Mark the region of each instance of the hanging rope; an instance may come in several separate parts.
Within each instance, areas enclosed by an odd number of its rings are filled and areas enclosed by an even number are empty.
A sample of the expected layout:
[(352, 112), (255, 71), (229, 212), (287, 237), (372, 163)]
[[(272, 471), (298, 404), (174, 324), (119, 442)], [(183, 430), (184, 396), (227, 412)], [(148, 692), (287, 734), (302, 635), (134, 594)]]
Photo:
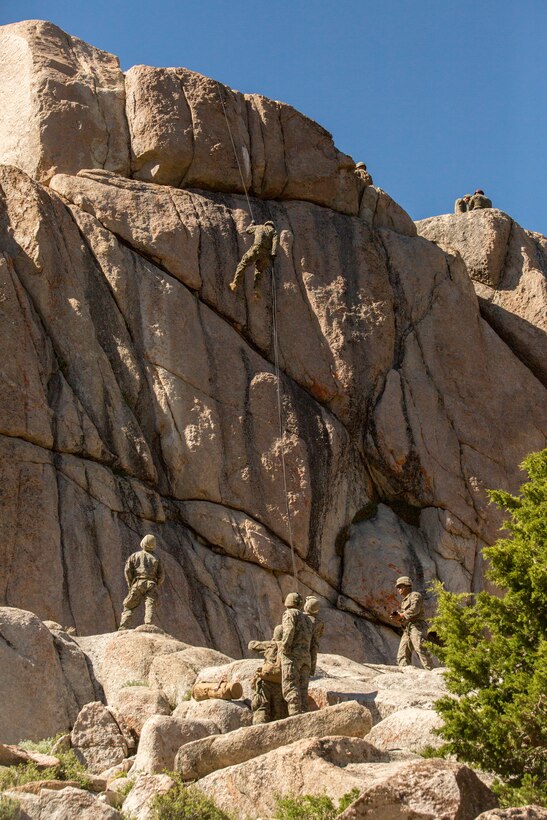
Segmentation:
[(281, 397), (281, 385), (279, 361), (278, 326), (277, 325), (277, 296), (275, 274), (274, 260), (272, 260), (271, 274), (272, 292), (272, 315), (275, 375), (276, 375), (278, 416), (283, 480), (286, 506), (287, 522), (289, 541), (291, 551), (293, 574), (295, 581), (297, 576), (295, 555), (292, 534), (290, 507), (285, 459), (285, 449), (283, 415)]
[(254, 217), (250, 200), (244, 178), (239, 158), (234, 141), (224, 101), (222, 95), (220, 85), (218, 81), (216, 81), (217, 90), (226, 122), (231, 143), (241, 179), (242, 184), (248, 204), (249, 212), (254, 223)]
[[(287, 480), (287, 473), (285, 459), (285, 446), (283, 416), (281, 396), (281, 383), (279, 361), (279, 340), (277, 318), (277, 291), (276, 287), (274, 259), (272, 258), (271, 272), (272, 294), (272, 325), (273, 331), (274, 365), (277, 393), (277, 405), (283, 481), (286, 507), (287, 524), (292, 563), (293, 575), (296, 583), (297, 577), (295, 551), (293, 542), (291, 520), (290, 505)], [(217, 80), (217, 91), (220, 100), (232, 146), (248, 205), (250, 215), (254, 223), (254, 217), (251, 204), (231, 129), (219, 82)]]

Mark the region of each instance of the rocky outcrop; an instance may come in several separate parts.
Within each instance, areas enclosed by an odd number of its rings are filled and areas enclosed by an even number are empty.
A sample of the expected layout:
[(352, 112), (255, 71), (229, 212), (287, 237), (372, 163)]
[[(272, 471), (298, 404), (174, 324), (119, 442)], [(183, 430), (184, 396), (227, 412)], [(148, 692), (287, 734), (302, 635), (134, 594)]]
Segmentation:
[(303, 714), (262, 725), (244, 727), (228, 734), (213, 736), (192, 742), (180, 749), (175, 760), (175, 768), (183, 780), (198, 779), (214, 771), (243, 762), (264, 753), (306, 737), (323, 737), (327, 735), (341, 735), (349, 737), (364, 737), (371, 728), (372, 723), (369, 711), (364, 707), (354, 702), (350, 702), (327, 708), (318, 712)]
[(76, 756), (92, 774), (98, 774), (124, 760), (128, 753), (128, 747), (119, 725), (111, 711), (99, 702), (90, 702), (80, 712), (72, 729), (71, 738), (71, 745)]
[[(22, 146), (22, 155), (0, 154), (36, 178), (13, 166), (0, 169), (3, 390), (0, 399), (0, 481), (5, 529), (1, 558), (8, 570), (0, 580), (0, 602), (30, 610), (90, 635), (116, 629), (124, 595), (123, 563), (145, 532), (154, 532), (168, 574), (157, 615), (160, 627), (187, 645), (210, 646), (231, 658), (246, 657), (248, 640), (269, 637), (282, 612), (282, 599), (292, 587), (292, 540), (299, 591), (319, 596), (326, 628), (322, 647), (372, 664), (394, 659), (397, 639), (387, 616), (395, 606), (393, 580), (410, 573), (421, 590), (434, 576), (456, 591), (483, 587), (482, 547), (496, 539), (500, 518), (487, 501), (486, 488), (518, 489), (522, 457), (545, 444), (545, 394), (527, 361), (516, 355), (480, 316), (475, 295), (462, 259), (417, 236), (408, 216), (381, 190), (369, 187), (361, 194), (349, 161), (334, 148), (330, 135), (285, 105), (220, 89), (238, 147), (249, 152), (243, 164), (256, 220), (274, 219), (281, 237), (275, 275), (283, 431), (279, 430), (271, 282), (266, 276), (255, 302), (249, 290), (234, 295), (226, 286), (247, 243), (248, 204), (240, 189), (216, 83), (184, 69), (134, 68), (124, 81), (114, 58), (72, 40), (51, 25), (36, 22), (4, 27), (4, 82), (13, 82), (12, 55), (36, 55), (19, 85), (26, 112), (10, 112), (2, 124)], [(71, 130), (66, 95), (77, 95), (81, 123), (100, 118), (101, 126)], [(149, 674), (124, 664), (111, 672), (115, 685)], [(29, 132), (30, 148), (16, 130), (46, 119), (52, 128)], [(289, 535), (281, 455), (284, 451), (292, 531)], [(65, 66), (66, 88), (54, 84), (58, 65)], [(64, 164), (53, 151), (62, 126)]]
[(471, 769), (464, 765), (443, 760), (425, 760), (406, 764), (396, 772), (366, 789), (357, 800), (340, 815), (340, 820), (360, 820), (367, 817), (376, 820), (391, 820), (394, 816), (406, 820), (434, 820), (441, 817), (447, 820), (474, 820), (481, 812), (497, 807), (497, 800), (490, 790)]
[(496, 332), (547, 387), (547, 239), (539, 234), (525, 230), (506, 214), (496, 209), (486, 209), (458, 215), (446, 215), (422, 220), (417, 223), (419, 234), (447, 249), (452, 248), (460, 253), (474, 284), (482, 315)]
[(31, 20), (0, 27), (0, 96), (7, 102), (0, 126), (0, 163), (17, 166), (46, 184), (57, 171), (75, 173), (83, 167), (105, 168), (121, 173), (128, 173), (130, 164), (129, 137), (125, 113), (125, 97), (124, 80), (117, 58), (65, 33), (53, 24), (38, 20)]
[(214, 722), (206, 719), (202, 720), (183, 719), (178, 717), (154, 716), (147, 721), (143, 728), (132, 773), (143, 772), (149, 774), (154, 774), (173, 770), (176, 756), (180, 748), (187, 744), (218, 733), (218, 728)]
[(50, 820), (122, 820), (122, 815), (117, 811), (86, 791), (78, 788), (68, 786), (60, 790), (42, 789), (36, 796), (25, 792), (7, 792), (6, 795), (17, 800), (22, 811), (21, 817), (27, 820), (41, 820), (46, 817)]

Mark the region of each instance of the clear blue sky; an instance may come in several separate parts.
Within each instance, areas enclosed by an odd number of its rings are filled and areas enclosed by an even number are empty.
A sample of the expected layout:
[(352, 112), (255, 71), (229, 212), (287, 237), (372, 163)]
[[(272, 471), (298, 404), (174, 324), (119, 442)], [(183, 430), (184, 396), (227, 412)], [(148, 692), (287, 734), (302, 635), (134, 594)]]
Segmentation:
[(185, 66), (246, 92), (256, 92), (290, 103), (331, 130), (338, 148), (367, 163), (376, 184), (390, 193), (416, 219), (451, 211), (455, 197), (480, 187), (502, 208), (528, 229), (547, 233), (547, 159), (547, 0), (322, 0), (276, 0), (268, 3), (219, 0), (88, 0), (0, 0), (0, 24), (30, 18), (49, 19), (70, 33), (118, 56), (124, 69), (138, 63), (159, 66)]

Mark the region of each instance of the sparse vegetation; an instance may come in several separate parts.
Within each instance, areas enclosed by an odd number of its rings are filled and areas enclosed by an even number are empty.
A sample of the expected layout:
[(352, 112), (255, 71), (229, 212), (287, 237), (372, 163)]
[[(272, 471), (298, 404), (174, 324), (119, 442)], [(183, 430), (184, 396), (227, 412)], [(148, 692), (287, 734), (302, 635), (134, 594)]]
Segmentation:
[(55, 744), (65, 733), (62, 732), (51, 738), (45, 738), (38, 741), (27, 740), (21, 741), (18, 745), (22, 748), (28, 751), (34, 751), (43, 754), (50, 754), (52, 749)]
[(0, 791), (4, 791), (14, 786), (24, 785), (28, 783), (43, 780), (55, 780), (76, 781), (82, 789), (88, 789), (90, 784), (90, 779), (83, 765), (78, 760), (72, 750), (58, 755), (59, 765), (41, 769), (34, 763), (22, 765), (6, 767), (0, 770)]
[(490, 491), (490, 499), (510, 515), (504, 527), (510, 535), (484, 551), (490, 565), (488, 576), (503, 592), (502, 598), (484, 591), (474, 595), (449, 593), (437, 584), (438, 613), (432, 625), (443, 643), (434, 650), (448, 668), (446, 682), (452, 695), (440, 699), (435, 706), (445, 723), (438, 732), (445, 741), (444, 749), (461, 760), (498, 775), (501, 781), (495, 788), (504, 804), (516, 805), (531, 802), (547, 806), (547, 450), (527, 456), (522, 465), (530, 479), (515, 496), (503, 491)]
[(17, 820), (21, 817), (20, 804), (15, 800), (0, 795), (0, 820)]
[(125, 681), (120, 688), (135, 687), (148, 687), (149, 685), (150, 684), (146, 681), (140, 680), (127, 680), (129, 681)]
[(342, 796), (336, 806), (331, 798), (325, 795), (304, 795), (293, 798), (285, 798), (277, 797), (274, 818), (278, 820), (332, 820), (359, 797), (360, 791), (357, 787)]
[(212, 800), (196, 788), (192, 786), (186, 786), (180, 779), (176, 773), (167, 772), (175, 781), (175, 786), (165, 794), (156, 796), (152, 804), (153, 820), (236, 820), (232, 816), (219, 809)]

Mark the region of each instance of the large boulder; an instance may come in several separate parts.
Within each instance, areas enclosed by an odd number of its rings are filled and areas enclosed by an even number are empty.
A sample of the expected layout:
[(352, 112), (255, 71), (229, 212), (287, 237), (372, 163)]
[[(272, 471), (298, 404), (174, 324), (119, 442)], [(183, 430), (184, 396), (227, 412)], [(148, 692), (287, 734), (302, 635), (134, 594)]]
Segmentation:
[(5, 792), (5, 796), (14, 798), (19, 804), (22, 811), (21, 818), (25, 820), (42, 820), (46, 818), (50, 820), (122, 820), (122, 815), (115, 809), (107, 805), (89, 792), (72, 786), (68, 786), (60, 790), (42, 789), (37, 795), (21, 792)]
[(434, 734), (434, 730), (442, 726), (442, 719), (432, 709), (406, 708), (395, 712), (374, 726), (366, 737), (367, 741), (383, 751), (408, 750), (417, 753), (421, 753), (425, 747), (439, 748), (443, 741), (438, 735)]
[(198, 740), (180, 749), (175, 760), (175, 768), (184, 780), (198, 779), (213, 771), (243, 762), (264, 753), (307, 737), (323, 737), (329, 735), (343, 735), (349, 737), (363, 737), (370, 729), (372, 724), (369, 711), (364, 707), (354, 702), (350, 702), (330, 707), (320, 711), (287, 718), (268, 724), (245, 727), (230, 733)]
[(191, 691), (201, 669), (212, 666), (231, 663), (233, 659), (214, 650), (203, 647), (190, 647), (173, 653), (157, 655), (151, 663), (148, 679), (151, 685), (159, 687), (164, 693), (169, 702), (174, 707), (186, 699)]
[(537, 805), (529, 805), (527, 806), (511, 807), (503, 809), (495, 809), (484, 812), (479, 815), (475, 820), (497, 820), (498, 817), (501, 820), (544, 820), (547, 816), (547, 808), (543, 808)]
[(123, 804), (123, 816), (133, 818), (137, 820), (153, 820), (154, 816), (154, 812), (152, 805), (156, 796), (164, 794), (171, 790), (176, 785), (174, 780), (166, 774), (157, 774), (153, 775), (143, 774), (135, 778), (133, 787)]
[(447, 249), (454, 249), (460, 253), (473, 280), (483, 316), (500, 336), (547, 387), (547, 285), (545, 274), (547, 263), (547, 240), (539, 234), (524, 230), (508, 215), (497, 209), (486, 209), (459, 215), (445, 215), (422, 220), (416, 224), (421, 235)]
[(305, 794), (328, 795), (336, 804), (340, 797), (356, 788), (362, 790), (364, 786), (389, 773), (395, 773), (400, 766), (401, 762), (391, 762), (389, 756), (379, 751), (362, 739), (346, 737), (316, 737), (296, 741), (243, 762), (214, 772), (199, 780), (197, 787), (212, 799), (222, 810), (235, 817), (273, 817), (277, 796), (294, 798)]
[(39, 20), (30, 20), (0, 27), (0, 95), (5, 103), (0, 129), (0, 163), (15, 165), (46, 184), (57, 171), (75, 173), (83, 167), (105, 168), (120, 173), (129, 173), (129, 137), (125, 115), (124, 78), (117, 58), (67, 34), (51, 23)]
[(252, 711), (244, 701), (228, 701), (212, 698), (201, 701), (192, 700), (181, 702), (174, 712), (172, 716), (189, 720), (210, 721), (217, 727), (219, 732), (223, 734), (252, 724)]
[(142, 729), (133, 771), (154, 774), (173, 769), (176, 755), (180, 748), (186, 744), (213, 735), (218, 734), (219, 730), (216, 723), (207, 719), (199, 720), (162, 716), (157, 715), (148, 719)]
[(37, 740), (54, 735), (69, 728), (73, 719), (73, 699), (65, 678), (51, 633), (36, 616), (29, 612), (9, 607), (1, 607), (0, 615), (0, 698), (4, 706), (0, 712), (0, 736), (3, 742), (14, 743), (24, 739)]
[(140, 736), (143, 725), (151, 717), (155, 715), (171, 715), (171, 707), (161, 690), (146, 686), (127, 686), (118, 690), (112, 700), (112, 704), (115, 714), (122, 718), (125, 726), (136, 736)]
[(99, 774), (108, 768), (121, 762), (128, 755), (128, 747), (126, 739), (111, 711), (98, 701), (86, 705), (81, 711), (73, 727), (71, 735), (71, 744), (76, 756), (92, 774)]
[(474, 820), (481, 812), (497, 806), (497, 800), (488, 787), (465, 765), (436, 759), (405, 763), (397, 772), (369, 787), (339, 816), (341, 820), (359, 820), (364, 817), (373, 820), (391, 820), (395, 817), (405, 820)]

